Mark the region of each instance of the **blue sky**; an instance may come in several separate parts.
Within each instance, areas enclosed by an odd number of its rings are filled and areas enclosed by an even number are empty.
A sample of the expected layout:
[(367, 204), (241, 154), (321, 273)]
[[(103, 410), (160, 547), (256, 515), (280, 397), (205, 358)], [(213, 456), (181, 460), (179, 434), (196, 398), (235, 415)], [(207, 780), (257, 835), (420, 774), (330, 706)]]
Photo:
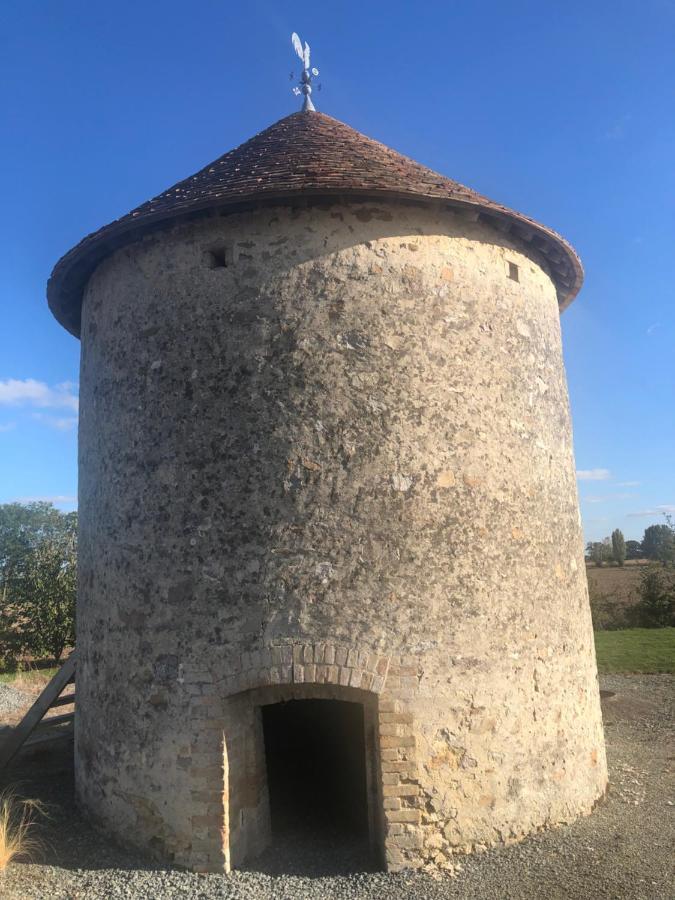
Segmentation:
[(3, 179), (0, 245), (0, 501), (54, 497), (63, 508), (73, 508), (76, 492), (78, 343), (53, 320), (45, 302), (45, 283), (56, 259), (87, 233), (112, 220), (296, 108), (288, 73), (297, 67), (289, 39), (293, 29), (309, 42), (323, 82), (319, 108), (410, 156), (560, 231), (575, 245), (586, 267), (586, 286), (562, 320), (573, 417), (582, 512), (588, 539), (601, 538), (617, 526), (633, 539), (675, 505), (674, 339), (675, 335), (675, 0), (606, 0), (447, 2), (230, 2), (211, 0), (85, 2), (81, 0), (4, 0), (0, 8), (0, 159)]

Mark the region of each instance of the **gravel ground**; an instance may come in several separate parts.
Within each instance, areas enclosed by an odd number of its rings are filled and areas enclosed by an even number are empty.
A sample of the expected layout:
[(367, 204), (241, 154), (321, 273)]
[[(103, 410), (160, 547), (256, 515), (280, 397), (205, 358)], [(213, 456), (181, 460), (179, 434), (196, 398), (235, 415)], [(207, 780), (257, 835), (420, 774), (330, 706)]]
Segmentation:
[(33, 698), (24, 692), (17, 689), (8, 684), (0, 683), (0, 724), (4, 721), (5, 717), (18, 711), (30, 704)]
[(186, 900), (320, 900), (442, 900), (455, 897), (487, 900), (577, 898), (673, 900), (674, 797), (673, 786), (675, 678), (667, 675), (649, 676), (612, 675), (600, 678), (611, 780), (609, 796), (591, 816), (567, 827), (540, 833), (515, 846), (461, 859), (461, 868), (455, 876), (437, 879), (421, 874), (388, 874), (372, 871), (357, 847), (315, 843), (287, 841), (268, 851), (247, 870), (228, 876), (200, 876), (175, 870), (161, 870), (107, 841), (89, 828), (73, 807), (70, 774), (47, 771), (49, 763), (43, 763), (36, 778), (37, 764), (17, 770), (14, 777), (24, 777), (23, 791), (51, 803), (52, 820), (42, 828), (44, 846), (38, 863), (13, 865), (0, 880), (0, 896), (5, 900), (155, 900), (182, 898)]

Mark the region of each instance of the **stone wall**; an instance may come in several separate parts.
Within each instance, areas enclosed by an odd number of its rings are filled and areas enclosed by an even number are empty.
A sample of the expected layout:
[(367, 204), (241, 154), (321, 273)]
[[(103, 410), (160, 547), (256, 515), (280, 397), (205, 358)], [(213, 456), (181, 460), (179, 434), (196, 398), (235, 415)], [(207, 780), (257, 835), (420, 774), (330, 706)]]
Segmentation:
[[(337, 203), (262, 210), (195, 222), (136, 243), (102, 262), (88, 285), (83, 309), (80, 447), (80, 580), (78, 619), (77, 785), (84, 807), (120, 836), (195, 868), (226, 868), (231, 864), (228, 786), (240, 777), (223, 755), (229, 731), (255, 729), (253, 699), (225, 700), (277, 684), (361, 690), (378, 715), (378, 793), (373, 818), (388, 868), (443, 863), (455, 852), (504, 841), (590, 811), (607, 781), (555, 288), (535, 251), (465, 216), (419, 205)], [(234, 855), (245, 855), (265, 842), (265, 791), (254, 799), (260, 822)]]

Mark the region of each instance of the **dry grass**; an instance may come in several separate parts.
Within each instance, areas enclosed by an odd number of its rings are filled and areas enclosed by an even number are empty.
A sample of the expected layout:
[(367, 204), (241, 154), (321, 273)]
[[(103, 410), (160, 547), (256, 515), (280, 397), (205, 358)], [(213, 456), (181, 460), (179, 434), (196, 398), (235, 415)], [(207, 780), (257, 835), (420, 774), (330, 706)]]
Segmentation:
[(19, 798), (11, 791), (0, 792), (0, 872), (4, 871), (12, 861), (21, 860), (31, 860), (33, 856), (41, 847), (41, 843), (33, 834), (37, 819), (46, 815), (45, 808), (39, 801)]
[(27, 693), (39, 693), (53, 676), (59, 667), (47, 667), (27, 666), (15, 671), (0, 671), (0, 682), (10, 684), (18, 689)]
[(53, 674), (50, 670), (46, 672), (37, 672), (21, 673), (11, 682), (11, 686), (22, 692), (36, 697), (44, 688), (48, 683)]

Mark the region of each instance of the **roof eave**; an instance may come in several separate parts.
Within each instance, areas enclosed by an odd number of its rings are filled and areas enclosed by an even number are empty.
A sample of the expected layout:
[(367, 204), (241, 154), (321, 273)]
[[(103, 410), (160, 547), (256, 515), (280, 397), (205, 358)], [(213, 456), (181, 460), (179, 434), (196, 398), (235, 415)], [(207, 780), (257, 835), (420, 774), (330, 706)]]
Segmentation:
[(282, 204), (301, 205), (305, 200), (332, 199), (339, 196), (362, 200), (394, 200), (439, 205), (454, 211), (465, 211), (519, 240), (531, 245), (545, 257), (558, 292), (559, 307), (561, 312), (570, 304), (580, 290), (583, 279), (583, 269), (577, 254), (568, 242), (554, 231), (520, 214), (492, 204), (461, 198), (431, 196), (410, 192), (333, 188), (321, 188), (290, 192), (259, 192), (224, 198), (222, 203), (214, 203), (213, 198), (192, 204), (179, 211), (144, 212), (137, 218), (124, 217), (87, 236), (59, 260), (53, 270), (47, 286), (48, 305), (59, 323), (76, 337), (80, 336), (81, 305), (86, 284), (96, 268), (107, 256), (147, 234), (209, 214), (214, 215), (230, 214), (255, 207)]

